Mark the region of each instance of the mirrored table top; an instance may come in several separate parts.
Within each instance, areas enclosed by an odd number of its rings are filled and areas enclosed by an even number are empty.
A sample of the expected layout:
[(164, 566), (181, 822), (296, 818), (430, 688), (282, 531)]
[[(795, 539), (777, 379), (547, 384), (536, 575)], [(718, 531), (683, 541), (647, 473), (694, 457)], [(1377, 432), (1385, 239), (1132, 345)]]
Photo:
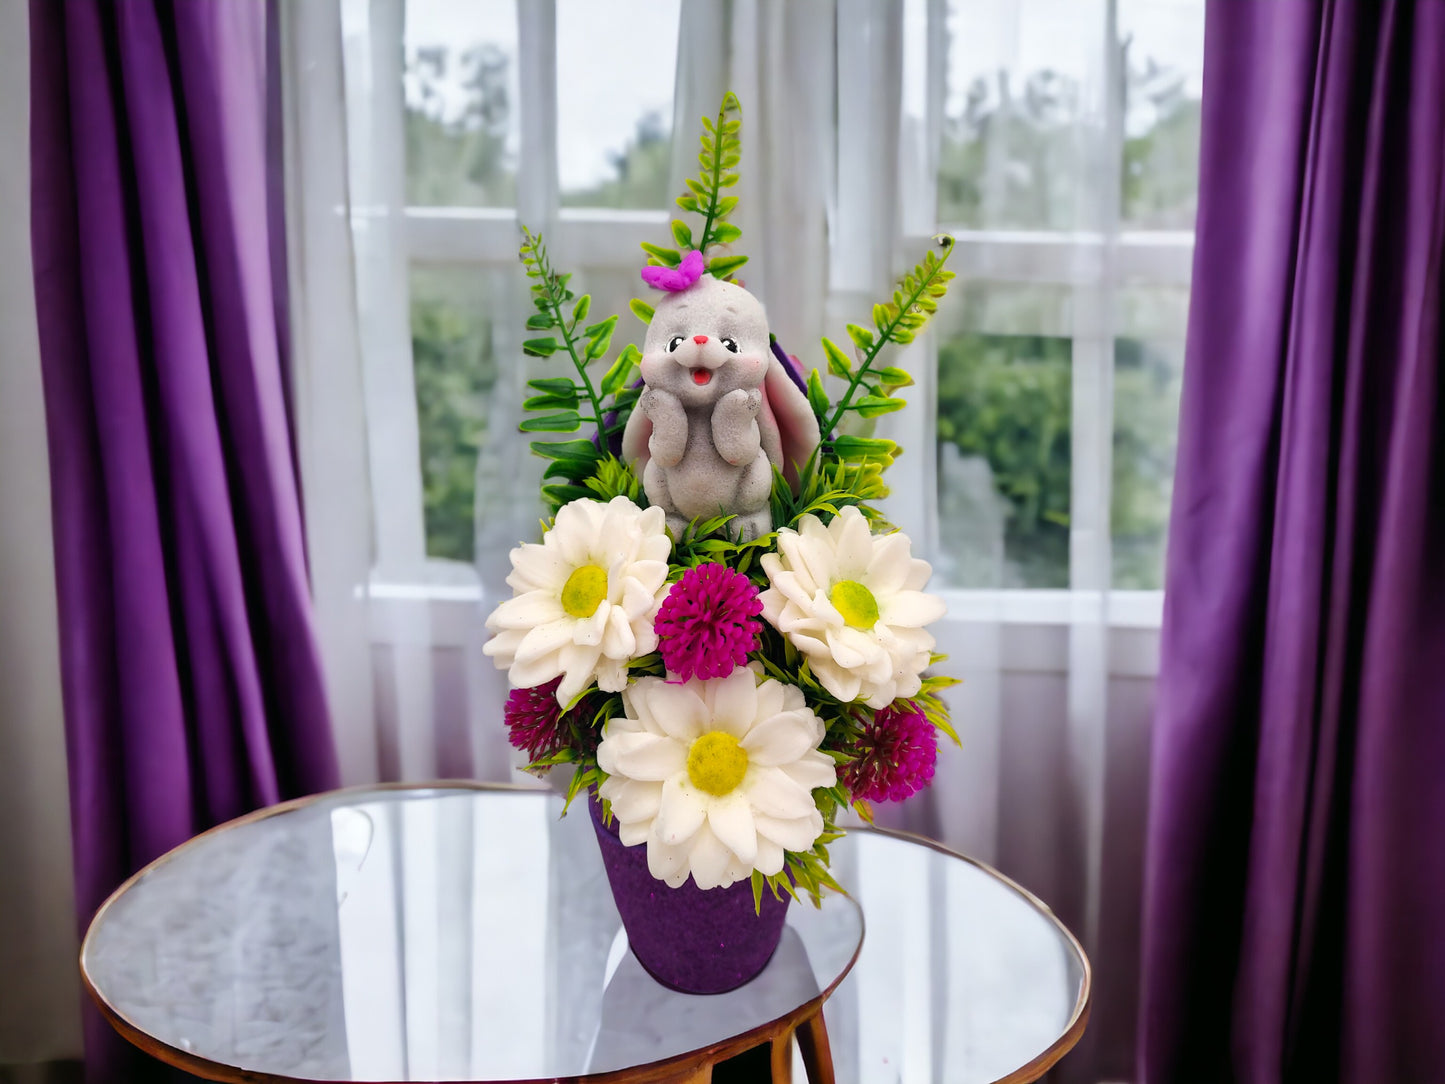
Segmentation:
[(855, 831), (832, 845), (833, 871), (853, 897), (826, 897), (822, 909), (793, 904), (778, 952), (758, 979), (727, 995), (691, 996), (668, 991), (648, 976), (628, 951), (584, 803), (563, 819), (561, 798), (543, 790), (441, 786), (337, 792), (270, 810), (206, 833), (153, 864), (122, 887), (96, 916), (82, 948), (83, 977), (121, 1032), (164, 1059), (215, 1079), (363, 1081), (544, 1080), (602, 1074), (674, 1058), (758, 1028), (830, 993), (825, 1012), (839, 1084), (888, 1080), (994, 1081), (1031, 1079), (1079, 1037), (1088, 1005), (1088, 964), (1076, 942), (1038, 901), (986, 868), (920, 842), (880, 832)]

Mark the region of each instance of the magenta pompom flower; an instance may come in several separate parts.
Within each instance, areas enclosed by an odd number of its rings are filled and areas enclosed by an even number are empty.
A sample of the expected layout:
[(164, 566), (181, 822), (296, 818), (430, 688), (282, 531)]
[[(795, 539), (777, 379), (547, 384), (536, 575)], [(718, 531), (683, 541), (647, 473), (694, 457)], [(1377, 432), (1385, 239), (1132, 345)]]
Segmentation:
[(937, 753), (937, 735), (934, 727), (917, 704), (909, 700), (902, 709), (891, 705), (876, 712), (858, 739), (859, 756), (842, 770), (841, 779), (853, 798), (868, 801), (901, 801), (927, 785), (934, 775)]
[(528, 688), (515, 688), (511, 691), (504, 709), (504, 720), (509, 732), (509, 741), (512, 746), (526, 751), (533, 760), (549, 755), (559, 750), (566, 742), (562, 710), (557, 701), (556, 692), (561, 680), (560, 676), (544, 684)]
[(763, 611), (758, 589), (743, 575), (717, 563), (705, 563), (687, 571), (662, 601), (654, 625), (666, 670), (684, 680), (722, 678), (746, 662), (746, 655), (757, 647), (761, 624), (756, 617)]

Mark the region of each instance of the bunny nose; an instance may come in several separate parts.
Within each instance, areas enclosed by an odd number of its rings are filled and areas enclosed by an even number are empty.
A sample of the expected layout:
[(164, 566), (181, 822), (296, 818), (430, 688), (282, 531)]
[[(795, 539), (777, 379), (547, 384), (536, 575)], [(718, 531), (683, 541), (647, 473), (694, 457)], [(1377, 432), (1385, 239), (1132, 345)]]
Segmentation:
[(704, 335), (695, 335), (693, 338), (694, 343), (700, 345), (706, 344), (708, 340), (708, 336)]

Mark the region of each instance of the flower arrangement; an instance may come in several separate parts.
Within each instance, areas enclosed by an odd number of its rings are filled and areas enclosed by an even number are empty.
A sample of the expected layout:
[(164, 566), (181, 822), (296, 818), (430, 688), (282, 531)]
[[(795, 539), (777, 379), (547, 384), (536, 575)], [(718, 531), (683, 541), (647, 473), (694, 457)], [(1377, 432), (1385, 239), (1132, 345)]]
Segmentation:
[(649, 326), (644, 351), (628, 344), (608, 362), (617, 314), (589, 323), (590, 297), (575, 295), (550, 261), (543, 239), (525, 228), (521, 253), (535, 306), (524, 351), (534, 357), (566, 356), (573, 374), (530, 381), (523, 432), (585, 435), (531, 444), (548, 461), (541, 493), (550, 513), (541, 540), (512, 550), (511, 597), (491, 612), (486, 650), (515, 686), (504, 711), (512, 745), (527, 752), (531, 771), (574, 765), (567, 798), (595, 788), (624, 845), (645, 847), (650, 875), (676, 888), (690, 877), (700, 890), (750, 881), (754, 898), (838, 888), (827, 867), (839, 812), (849, 806), (867, 819), (873, 803), (904, 799), (932, 780), (939, 732), (958, 741), (939, 693), (955, 680), (928, 670), (942, 659), (926, 626), (943, 615), (943, 602), (924, 590), (932, 570), (875, 508), (899, 445), (866, 433), (871, 418), (902, 408), (909, 374), (881, 363), (886, 348), (911, 341), (946, 294), (952, 239), (945, 236), (872, 312), (872, 326), (847, 325), (854, 356), (826, 337), (821, 343), (827, 371), (844, 389), (832, 398), (818, 368), (805, 378), (768, 332), (762, 307), (734, 279), (748, 258), (731, 251), (741, 232), (729, 219), (741, 150), (738, 101), (728, 93), (716, 118), (703, 120), (699, 173), (676, 203), (703, 221), (698, 235), (682, 220), (672, 222), (673, 248), (647, 244), (642, 279), (662, 296), (629, 306)]

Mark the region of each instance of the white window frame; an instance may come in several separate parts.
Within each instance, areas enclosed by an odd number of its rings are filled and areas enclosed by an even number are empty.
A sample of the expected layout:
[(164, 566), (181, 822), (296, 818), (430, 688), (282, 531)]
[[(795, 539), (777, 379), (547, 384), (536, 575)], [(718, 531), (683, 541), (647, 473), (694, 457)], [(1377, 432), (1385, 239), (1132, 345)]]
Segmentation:
[[(639, 241), (665, 239), (672, 212), (560, 207), (557, 176), (556, 0), (517, 0), (521, 127), (516, 208), (410, 207), (402, 205), (404, 186), (391, 186), (396, 199), (378, 212), (399, 223), (400, 257), (407, 266), (516, 270), (520, 221), (543, 233), (559, 266), (635, 273)], [(1106, 508), (1111, 466), (1114, 332), (1109, 298), (1120, 285), (1189, 286), (1194, 236), (1188, 231), (1120, 231), (1116, 183), (1113, 199), (1089, 210), (1101, 228), (1090, 232), (948, 229), (958, 241), (952, 264), (963, 286), (969, 281), (1064, 286), (1072, 291), (1073, 506)], [(394, 642), (400, 612), (423, 605), (434, 645), (443, 628), (452, 628), (462, 644), (484, 594), (479, 581), (434, 585), (425, 552), (410, 344), (381, 358), (387, 413), (410, 414), (400, 423), (372, 431), (373, 495), (379, 518), (405, 521), (388, 532), (378, 531), (380, 562), (372, 584), (377, 642)], [(1079, 616), (1081, 599), (1107, 600), (1107, 624), (1116, 629), (1158, 630), (1163, 591), (1110, 591), (1109, 523), (1075, 523), (1070, 536), (1070, 590), (978, 590), (944, 587), (950, 620), (1030, 625), (1068, 624)], [(907, 455), (890, 470), (890, 481), (903, 506), (898, 518), (923, 524), (921, 548), (937, 549), (935, 456)], [(405, 0), (371, 0), (373, 27), (395, 27), (398, 37), (372, 51), (374, 86), (384, 88), (397, 114), (392, 130), (400, 148), (402, 50), (397, 47)], [(936, 418), (936, 340), (928, 333), (914, 346), (910, 366), (919, 379), (909, 414), (911, 431), (927, 430)], [(923, 0), (930, 25), (927, 54), (929, 126), (942, 122), (945, 52), (941, 42), (945, 0)], [(846, 159), (848, 138), (867, 145), (871, 123), (867, 94), (840, 100), (840, 166)], [(860, 10), (839, 20), (839, 56), (858, 59), (870, 48), (866, 0), (840, 0)], [(1123, 95), (1111, 95), (1104, 154), (1117, 173), (1122, 157)], [(1111, 670), (1133, 676), (1152, 672), (1156, 646), (1147, 642)], [(1102, 0), (1107, 13), (1101, 47), (1110, 42), (1110, 71), (1116, 71), (1121, 56), (1115, 26), (1115, 0)], [(901, 272), (906, 255), (924, 251), (931, 237), (910, 233), (894, 256)], [(520, 329), (499, 329), (498, 352), (520, 344)], [(859, 291), (846, 289), (830, 300), (830, 313)], [(847, 189), (839, 192), (839, 215), (851, 214)], [(408, 298), (397, 297), (398, 319), (408, 319)], [(375, 206), (353, 213), (378, 214)]]

